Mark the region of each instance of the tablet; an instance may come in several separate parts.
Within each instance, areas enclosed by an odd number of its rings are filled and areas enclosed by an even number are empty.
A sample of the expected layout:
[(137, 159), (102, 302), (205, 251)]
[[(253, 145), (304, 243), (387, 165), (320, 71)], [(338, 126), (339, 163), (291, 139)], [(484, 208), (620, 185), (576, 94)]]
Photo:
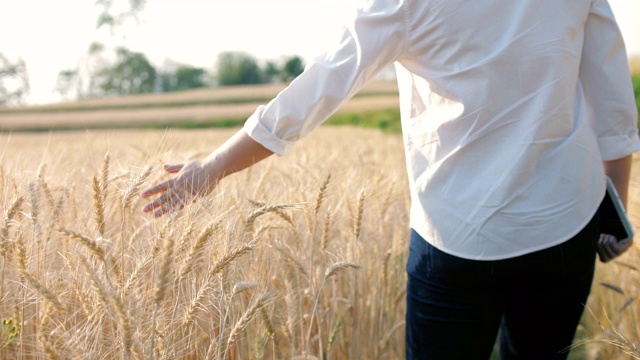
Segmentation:
[(622, 203), (619, 197), (611, 179), (607, 177), (607, 191), (600, 207), (600, 233), (612, 235), (616, 238), (618, 242), (625, 242), (634, 237), (633, 228)]

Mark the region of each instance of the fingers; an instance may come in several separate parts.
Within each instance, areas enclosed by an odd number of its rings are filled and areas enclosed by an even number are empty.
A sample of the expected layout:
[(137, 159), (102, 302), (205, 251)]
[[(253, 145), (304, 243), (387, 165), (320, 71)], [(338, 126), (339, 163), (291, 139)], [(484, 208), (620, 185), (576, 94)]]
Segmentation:
[[(155, 195), (161, 195), (150, 203), (144, 206), (142, 210), (146, 213), (153, 211), (154, 218), (182, 209), (185, 205), (189, 196), (181, 187), (177, 185), (176, 179), (180, 177), (178, 174), (178, 177), (165, 181), (146, 190), (139, 195), (144, 198), (148, 198)], [(166, 172), (173, 174), (178, 173), (183, 169), (184, 164), (176, 164), (174, 165), (166, 164), (163, 166)]]
[(146, 190), (141, 193), (141, 197), (146, 198), (166, 191), (173, 187), (175, 183), (175, 180), (171, 179), (161, 183)]
[(165, 205), (156, 210), (153, 215), (155, 218), (160, 217), (166, 214), (172, 213), (179, 210), (183, 210), (185, 202), (179, 199), (175, 199), (171, 201), (166, 203), (165, 204)]
[(163, 166), (165, 170), (166, 171), (170, 173), (177, 173), (182, 169), (184, 165), (183, 164), (179, 164), (171, 165), (166, 164)]
[(185, 206), (186, 200), (183, 194), (179, 194), (170, 190), (164, 193), (154, 201), (144, 206), (143, 211), (148, 212), (155, 210), (154, 214), (153, 212), (154, 217), (159, 217), (168, 213), (175, 211), (180, 210)]
[[(166, 191), (170, 188), (175, 184), (174, 180), (172, 179), (159, 184), (142, 192), (141, 193), (141, 197), (146, 198)], [(166, 164), (162, 167), (169, 173), (177, 173), (183, 168), (184, 164), (178, 164), (172, 165)]]
[(607, 262), (614, 258), (615, 254), (613, 253), (610, 245), (611, 241), (611, 235), (601, 234), (600, 238), (598, 242), (598, 253), (599, 257), (602, 262)]
[(599, 257), (602, 262), (607, 262), (619, 256), (629, 249), (632, 245), (632, 240), (622, 243), (618, 242), (614, 236), (607, 234), (601, 234), (600, 238), (598, 242), (598, 253)]
[(633, 242), (632, 240), (628, 240), (628, 241), (621, 243), (617, 241), (612, 242), (612, 246), (614, 250), (617, 254), (621, 254), (625, 252), (632, 246)]

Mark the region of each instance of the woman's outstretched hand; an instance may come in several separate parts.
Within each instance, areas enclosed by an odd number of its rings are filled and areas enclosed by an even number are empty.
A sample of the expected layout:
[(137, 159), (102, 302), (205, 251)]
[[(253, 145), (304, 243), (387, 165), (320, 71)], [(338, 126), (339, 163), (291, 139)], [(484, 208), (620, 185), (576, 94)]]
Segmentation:
[(184, 164), (172, 165), (165, 165), (164, 169), (169, 173), (177, 175), (173, 178), (163, 182), (142, 192), (141, 197), (148, 198), (158, 194), (159, 196), (143, 208), (143, 212), (152, 212), (157, 217), (181, 209), (187, 204), (202, 196), (209, 194), (223, 177), (244, 169), (270, 156), (273, 152), (264, 147), (249, 136), (242, 128), (221, 146), (204, 159), (190, 161)]
[(163, 165), (166, 172), (177, 175), (173, 178), (168, 180), (154, 186), (142, 192), (141, 197), (148, 198), (159, 194), (157, 198), (143, 208), (144, 213), (153, 211), (154, 216), (158, 217), (171, 212), (182, 209), (185, 205), (193, 201), (198, 197), (209, 194), (215, 187), (218, 181), (217, 177), (212, 174), (203, 161), (199, 160), (194, 160), (185, 164), (169, 165)]

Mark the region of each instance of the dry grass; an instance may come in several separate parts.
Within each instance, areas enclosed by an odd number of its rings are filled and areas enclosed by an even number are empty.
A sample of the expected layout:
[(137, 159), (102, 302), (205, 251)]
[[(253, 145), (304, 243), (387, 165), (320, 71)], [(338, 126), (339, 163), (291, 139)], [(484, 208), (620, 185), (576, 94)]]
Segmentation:
[[(401, 137), (364, 129), (323, 127), (294, 148), (285, 161), (273, 157), (251, 169), (225, 179), (215, 193), (174, 216), (155, 220), (141, 213), (142, 199), (131, 194), (163, 178), (159, 165), (206, 154), (235, 130), (150, 132), (130, 131), (106, 131), (0, 135), (0, 205), (2, 209), (2, 266), (0, 359), (58, 358), (63, 359), (133, 358), (192, 359), (348, 359), (398, 359), (404, 356), (404, 303), (408, 230), (407, 212), (409, 207)], [(579, 336), (587, 342), (575, 351), (587, 359), (638, 357), (640, 272), (637, 246), (618, 262), (599, 266), (598, 275)], [(640, 158), (636, 158), (631, 195), (631, 214), (635, 225), (640, 224)], [(146, 166), (154, 165), (149, 176)]]
[[(58, 358), (62, 359), (139, 358), (197, 359), (302, 358), (343, 359), (357, 342), (363, 358), (397, 359), (403, 357), (403, 300), (405, 277), (408, 195), (403, 187), (404, 171), (401, 137), (370, 131), (355, 149), (350, 144), (364, 130), (343, 127), (322, 129), (290, 153), (286, 162), (273, 158), (248, 171), (229, 177), (209, 199), (202, 200), (175, 216), (155, 220), (141, 213), (142, 199), (130, 194), (163, 177), (159, 170), (162, 163), (201, 155), (223, 141), (233, 131), (119, 132), (72, 132), (48, 134), (19, 134), (0, 136), (0, 201), (3, 211), (2, 299), (0, 312), (6, 321), (0, 331), (0, 359)], [(357, 278), (358, 296), (353, 298), (351, 288)], [(146, 180), (148, 163), (155, 168)]]

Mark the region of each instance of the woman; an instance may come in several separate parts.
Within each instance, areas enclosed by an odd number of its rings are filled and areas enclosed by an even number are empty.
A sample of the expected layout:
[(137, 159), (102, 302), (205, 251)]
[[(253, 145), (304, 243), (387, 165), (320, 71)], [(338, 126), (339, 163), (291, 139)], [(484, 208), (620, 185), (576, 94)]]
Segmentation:
[[(407, 270), (408, 274), (406, 341), (407, 359), (487, 359), (500, 328), (502, 358), (565, 359), (591, 286), (599, 234), (597, 210), (605, 192), (605, 175), (612, 178), (621, 197), (626, 202), (632, 153), (640, 149), (636, 111), (624, 45), (610, 7), (605, 0), (491, 0), (483, 1), (445, 0), (369, 0), (359, 8), (336, 47), (315, 61), (269, 104), (259, 107), (239, 132), (204, 159), (164, 167), (177, 176), (143, 192), (142, 197), (158, 196), (143, 209), (159, 216), (183, 207), (196, 197), (209, 194), (223, 177), (251, 166), (274, 153), (282, 156), (295, 142), (313, 130), (378, 73), (395, 62), (400, 94), (400, 108), (412, 203), (410, 217), (412, 232)], [(608, 241), (601, 244), (601, 258), (608, 261), (631, 246)]]

